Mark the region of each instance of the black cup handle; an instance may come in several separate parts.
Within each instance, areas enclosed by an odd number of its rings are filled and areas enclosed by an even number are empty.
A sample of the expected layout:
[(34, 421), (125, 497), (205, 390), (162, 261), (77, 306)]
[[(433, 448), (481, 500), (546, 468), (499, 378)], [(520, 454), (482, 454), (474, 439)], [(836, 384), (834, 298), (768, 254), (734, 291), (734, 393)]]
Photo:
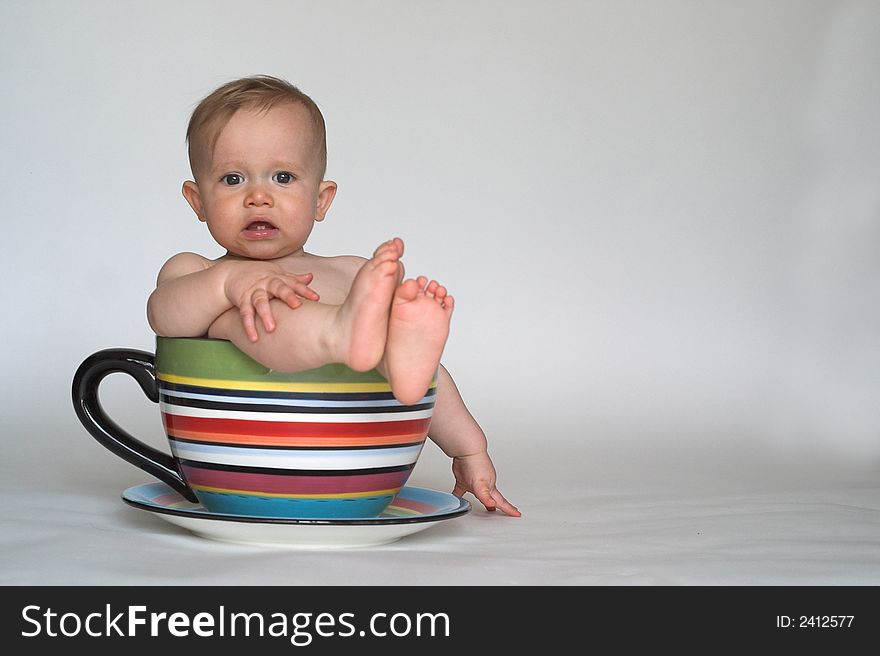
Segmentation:
[(120, 372), (128, 374), (136, 380), (148, 398), (155, 403), (160, 402), (155, 373), (155, 359), (153, 354), (144, 351), (129, 349), (107, 349), (95, 353), (82, 362), (75, 374), (72, 386), (72, 398), (77, 417), (89, 433), (101, 444), (115, 454), (169, 485), (190, 501), (197, 502), (195, 495), (187, 485), (173, 458), (168, 454), (153, 448), (136, 439), (117, 424), (105, 413), (99, 401), (98, 392), (99, 385), (108, 374)]

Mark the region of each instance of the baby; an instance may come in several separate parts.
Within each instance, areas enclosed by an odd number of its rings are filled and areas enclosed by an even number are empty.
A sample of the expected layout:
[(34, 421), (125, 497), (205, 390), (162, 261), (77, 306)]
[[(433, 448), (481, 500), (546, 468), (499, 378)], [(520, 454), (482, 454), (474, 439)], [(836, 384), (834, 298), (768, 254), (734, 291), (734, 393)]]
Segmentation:
[(337, 183), (324, 179), (326, 164), (325, 122), (314, 101), (286, 81), (267, 76), (256, 76), (228, 82), (209, 95), (194, 110), (186, 133), (193, 180), (183, 183), (183, 196), (227, 254), (213, 260), (186, 251), (170, 258), (160, 270), (156, 288), (148, 300), (148, 319), (156, 335), (181, 337), (202, 336), (229, 340), (252, 358), (271, 369), (286, 372), (300, 371), (336, 362), (361, 372), (376, 368), (389, 382), (395, 398), (405, 405), (419, 402), (437, 374), (436, 400), (429, 436), (453, 461), (454, 495), (470, 492), (488, 509), (519, 517), (520, 513), (496, 488), (496, 474), (483, 431), (467, 409), (449, 373), (440, 365), (455, 301), (443, 285), (423, 277), (404, 279), (402, 239), (394, 238), (379, 245), (370, 259), (353, 256), (321, 257), (303, 250), (315, 222), (323, 220), (336, 194)]

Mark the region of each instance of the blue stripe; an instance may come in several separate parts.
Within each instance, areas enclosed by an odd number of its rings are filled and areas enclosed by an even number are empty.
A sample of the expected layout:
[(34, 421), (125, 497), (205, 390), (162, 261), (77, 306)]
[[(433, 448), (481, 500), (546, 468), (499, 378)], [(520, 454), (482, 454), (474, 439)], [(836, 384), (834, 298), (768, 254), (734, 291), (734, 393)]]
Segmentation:
[[(182, 392), (205, 395), (216, 395), (227, 397), (258, 399), (263, 399), (337, 401), (387, 401), (398, 403), (391, 392), (303, 392), (268, 390), (247, 390), (223, 389), (174, 383), (158, 379), (158, 386), (161, 391), (169, 393), (174, 392)], [(432, 398), (436, 395), (436, 388), (431, 388), (426, 392), (425, 399)]]

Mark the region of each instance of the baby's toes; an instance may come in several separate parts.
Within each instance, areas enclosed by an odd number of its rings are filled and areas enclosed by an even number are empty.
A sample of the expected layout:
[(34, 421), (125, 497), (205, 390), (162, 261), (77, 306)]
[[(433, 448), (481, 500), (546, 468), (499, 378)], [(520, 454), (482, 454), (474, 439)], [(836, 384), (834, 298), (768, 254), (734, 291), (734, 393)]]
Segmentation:
[(401, 301), (411, 301), (415, 299), (419, 293), (420, 287), (417, 281), (413, 279), (407, 279), (396, 288), (395, 297)]
[(427, 295), (442, 304), (443, 300), (447, 295), (447, 291), (445, 287), (441, 285), (433, 279), (427, 286), (425, 291)]
[(394, 240), (389, 240), (379, 245), (374, 252), (373, 259), (381, 260), (394, 259), (399, 258), (399, 252)]

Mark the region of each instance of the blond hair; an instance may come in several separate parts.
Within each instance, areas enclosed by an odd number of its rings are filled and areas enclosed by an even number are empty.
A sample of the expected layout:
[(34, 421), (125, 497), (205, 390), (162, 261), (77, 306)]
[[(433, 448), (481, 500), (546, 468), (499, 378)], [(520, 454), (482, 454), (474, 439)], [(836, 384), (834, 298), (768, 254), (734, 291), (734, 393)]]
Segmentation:
[(316, 142), (319, 146), (319, 172), (322, 180), (326, 169), (326, 133), (324, 119), (316, 103), (307, 95), (286, 80), (266, 75), (256, 75), (231, 81), (221, 86), (200, 101), (192, 114), (187, 128), (186, 137), (191, 171), (196, 176), (197, 161), (212, 152), (222, 130), (235, 113), (242, 109), (254, 109), (265, 111), (284, 103), (300, 104), (308, 110), (314, 127)]

